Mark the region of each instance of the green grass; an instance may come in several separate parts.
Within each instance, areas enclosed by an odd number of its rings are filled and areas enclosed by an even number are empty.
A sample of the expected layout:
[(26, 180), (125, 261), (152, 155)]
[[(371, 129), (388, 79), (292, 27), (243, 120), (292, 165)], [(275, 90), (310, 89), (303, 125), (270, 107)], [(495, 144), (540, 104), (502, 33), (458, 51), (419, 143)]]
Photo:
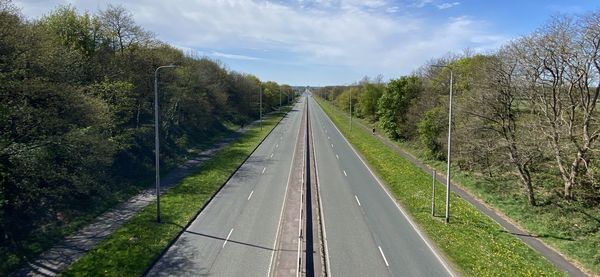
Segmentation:
[[(577, 202), (569, 202), (556, 195), (553, 191), (556, 187), (556, 180), (546, 174), (539, 174), (534, 181), (536, 185), (536, 195), (539, 205), (534, 208), (528, 205), (517, 180), (498, 173), (493, 177), (484, 176), (453, 167), (453, 181), (458, 183), (487, 204), (505, 214), (529, 232), (578, 263), (584, 266), (587, 270), (600, 275), (600, 207), (589, 207)], [(426, 160), (424, 150), (414, 143), (409, 142), (397, 143), (403, 149), (441, 172), (445, 172), (446, 163), (437, 161)]]
[(180, 183), (161, 196), (162, 225), (155, 222), (156, 210), (155, 204), (149, 205), (139, 213), (65, 271), (62, 275), (69, 276), (140, 276), (153, 261), (178, 234), (182, 229), (208, 201), (251, 153), (276, 124), (283, 113), (264, 119), (263, 131), (258, 125), (253, 127), (202, 165), (198, 172), (186, 178)]
[[(349, 131), (348, 121), (343, 113), (329, 103), (318, 101), (325, 111), (355, 148), (364, 157), (371, 167), (386, 184), (391, 191), (416, 222), (436, 244), (442, 251), (449, 261), (465, 276), (565, 276), (548, 261), (493, 221), (488, 217), (478, 212), (472, 205), (453, 194), (451, 198), (451, 224), (445, 225), (442, 217), (431, 217), (431, 176), (427, 174), (403, 158), (362, 128), (354, 128), (351, 135)], [(437, 214), (443, 215), (444, 193), (438, 193), (436, 198)], [(444, 192), (443, 186), (439, 183), (437, 191)]]

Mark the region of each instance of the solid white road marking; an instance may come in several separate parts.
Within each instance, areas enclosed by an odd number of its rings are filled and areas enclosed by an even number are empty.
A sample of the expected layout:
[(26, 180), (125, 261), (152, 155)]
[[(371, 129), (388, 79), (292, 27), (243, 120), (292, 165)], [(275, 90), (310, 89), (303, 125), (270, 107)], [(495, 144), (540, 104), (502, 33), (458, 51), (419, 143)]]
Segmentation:
[(339, 161), (339, 157), (336, 153), (336, 157)]
[(387, 267), (389, 267), (389, 265), (385, 255), (384, 254), (380, 246), (378, 246), (380, 253), (382, 256)]
[(252, 196), (254, 191), (251, 191), (251, 192), (248, 197), (247, 200), (251, 200), (250, 199)]
[(356, 194), (355, 197), (355, 198), (359, 206), (361, 206), (361, 204)]
[(224, 248), (230, 237), (234, 229), (232, 228), (229, 233), (227, 237), (222, 246), (222, 248)]
[(266, 170), (266, 167), (264, 167), (261, 174), (264, 174)]
[(343, 170), (344, 175), (347, 176), (347, 174), (345, 170)]

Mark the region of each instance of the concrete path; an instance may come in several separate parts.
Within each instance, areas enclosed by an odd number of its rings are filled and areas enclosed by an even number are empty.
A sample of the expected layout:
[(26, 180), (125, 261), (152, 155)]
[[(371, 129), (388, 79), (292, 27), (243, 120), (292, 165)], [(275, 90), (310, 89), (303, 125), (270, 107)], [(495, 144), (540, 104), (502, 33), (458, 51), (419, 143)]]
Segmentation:
[[(149, 188), (144, 190), (137, 195), (132, 197), (127, 201), (101, 215), (93, 222), (75, 233), (70, 235), (50, 249), (44, 252), (34, 261), (29, 262), (26, 266), (11, 274), (11, 276), (54, 276), (59, 274), (115, 231), (124, 223), (135, 215), (142, 209), (155, 201), (156, 197), (154, 188)], [(216, 152), (222, 149), (250, 128), (258, 123), (258, 121), (245, 128), (237, 131), (210, 148), (202, 152), (197, 156), (187, 161), (181, 166), (173, 171), (161, 180), (161, 194), (179, 182), (187, 176), (193, 173), (207, 160), (214, 156)]]

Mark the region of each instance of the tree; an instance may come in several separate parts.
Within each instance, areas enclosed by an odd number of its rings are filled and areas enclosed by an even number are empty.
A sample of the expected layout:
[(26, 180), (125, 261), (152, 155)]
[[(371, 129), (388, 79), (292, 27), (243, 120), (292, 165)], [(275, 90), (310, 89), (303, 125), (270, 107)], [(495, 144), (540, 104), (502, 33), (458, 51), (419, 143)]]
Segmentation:
[(377, 121), (377, 111), (378, 101), (382, 94), (385, 89), (384, 85), (380, 83), (363, 83), (361, 90), (362, 92), (358, 98), (357, 109), (358, 113), (360, 117), (366, 117), (373, 121)]
[(151, 42), (152, 35), (148, 32), (143, 30), (140, 26), (136, 25), (130, 12), (129, 12), (122, 6), (117, 6), (109, 5), (105, 10), (101, 11), (99, 16), (101, 24), (101, 30), (107, 38), (109, 43), (114, 50), (123, 54), (125, 50), (135, 44), (143, 44)]
[[(532, 168), (539, 162), (542, 155), (535, 135), (523, 125), (532, 122), (522, 110), (523, 89), (519, 84), (516, 70), (519, 61), (507, 46), (496, 54), (485, 59), (480, 59), (474, 66), (473, 76), (475, 81), (471, 82), (471, 91), (465, 94), (464, 100), (459, 107), (459, 115), (464, 118), (463, 128), (457, 131), (457, 135), (465, 139), (462, 143), (472, 147), (465, 155), (475, 157), (482, 153), (486, 156), (485, 161), (486, 166), (507, 164), (519, 178), (525, 192), (529, 204), (535, 207), (536, 201), (532, 178)], [(499, 157), (497, 153), (503, 153)]]
[(598, 58), (600, 51), (600, 32), (598, 14), (593, 14), (578, 21), (568, 17), (556, 17), (546, 26), (535, 34), (521, 39), (514, 48), (522, 62), (523, 77), (528, 85), (527, 96), (538, 120), (537, 127), (548, 140), (552, 148), (555, 161), (563, 181), (563, 194), (566, 199), (574, 199), (573, 189), (578, 183), (580, 178), (585, 175), (592, 158), (591, 151), (600, 133), (600, 126), (595, 123), (598, 119), (596, 108), (600, 91), (598, 80), (600, 69)]
[(378, 114), (380, 119), (379, 126), (394, 139), (406, 138), (407, 137), (403, 131), (402, 133), (401, 126), (405, 125), (407, 111), (410, 106), (413, 99), (418, 96), (422, 89), (421, 82), (419, 78), (415, 76), (402, 76), (401, 78), (390, 81), (382, 95), (379, 99), (378, 106)]

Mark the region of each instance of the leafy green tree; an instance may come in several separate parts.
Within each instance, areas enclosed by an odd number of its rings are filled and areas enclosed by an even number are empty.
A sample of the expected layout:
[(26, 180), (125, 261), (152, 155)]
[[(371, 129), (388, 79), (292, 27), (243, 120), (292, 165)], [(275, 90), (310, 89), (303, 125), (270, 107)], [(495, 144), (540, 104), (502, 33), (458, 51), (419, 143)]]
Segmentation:
[(357, 106), (357, 110), (360, 116), (361, 117), (368, 118), (372, 121), (377, 121), (377, 111), (379, 98), (381, 97), (385, 89), (385, 85), (378, 83), (364, 83), (361, 88), (362, 92), (359, 94)]
[(406, 115), (413, 99), (418, 96), (422, 89), (421, 80), (415, 76), (402, 76), (401, 78), (390, 81), (387, 85), (385, 90), (379, 99), (378, 104), (379, 126), (394, 139), (405, 139), (407, 137), (401, 128), (406, 123)]
[(417, 128), (419, 136), (419, 140), (421, 144), (425, 147), (427, 151), (427, 155), (431, 158), (436, 159), (442, 159), (445, 157), (443, 153), (443, 146), (439, 138), (442, 134), (444, 130), (444, 117), (441, 108), (433, 108), (425, 113), (423, 117), (419, 122)]

